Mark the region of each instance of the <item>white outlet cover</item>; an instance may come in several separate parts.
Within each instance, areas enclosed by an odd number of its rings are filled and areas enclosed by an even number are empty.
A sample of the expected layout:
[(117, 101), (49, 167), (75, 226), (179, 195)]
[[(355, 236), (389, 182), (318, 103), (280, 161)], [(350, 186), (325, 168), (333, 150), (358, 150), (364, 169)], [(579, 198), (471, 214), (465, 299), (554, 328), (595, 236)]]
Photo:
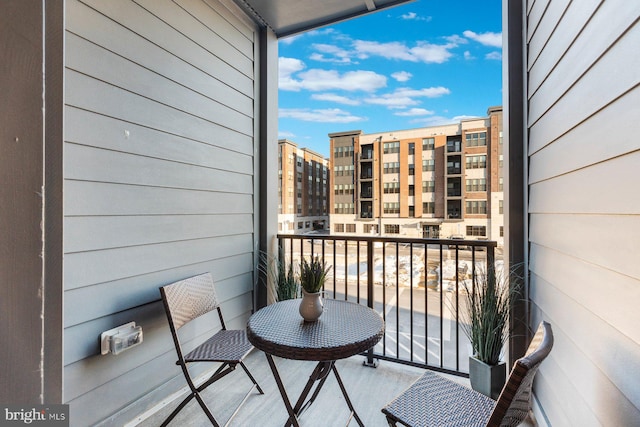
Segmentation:
[(122, 330), (126, 330), (130, 329), (135, 328), (136, 324), (135, 322), (130, 322), (128, 323), (109, 330), (102, 333), (100, 338), (101, 342), (101, 354), (104, 355), (108, 354), (110, 350), (109, 345), (109, 338)]

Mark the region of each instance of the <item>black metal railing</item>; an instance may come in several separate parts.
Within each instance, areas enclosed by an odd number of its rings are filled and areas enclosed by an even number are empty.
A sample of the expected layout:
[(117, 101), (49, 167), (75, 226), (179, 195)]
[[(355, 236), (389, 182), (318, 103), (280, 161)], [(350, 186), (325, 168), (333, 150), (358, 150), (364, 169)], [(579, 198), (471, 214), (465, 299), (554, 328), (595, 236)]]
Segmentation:
[(331, 268), (324, 290), (326, 298), (342, 299), (369, 306), (381, 314), (387, 326), (383, 340), (367, 354), (368, 362), (378, 359), (431, 369), (456, 375), (468, 376), (468, 358), (470, 346), (461, 328), (460, 308), (465, 298), (457, 298), (468, 286), (472, 286), (472, 276), (480, 269), (494, 268), (496, 242), (490, 241), (381, 237), (382, 236), (278, 235), (279, 247), (286, 263), (298, 264), (302, 256), (306, 258), (320, 256)]

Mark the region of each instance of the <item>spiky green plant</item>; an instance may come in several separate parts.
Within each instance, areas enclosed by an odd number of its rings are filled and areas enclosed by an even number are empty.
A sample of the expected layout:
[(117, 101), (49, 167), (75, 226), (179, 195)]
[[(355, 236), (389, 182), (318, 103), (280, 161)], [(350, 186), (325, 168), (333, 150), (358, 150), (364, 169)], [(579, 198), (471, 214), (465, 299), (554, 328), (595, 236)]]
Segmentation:
[(270, 255), (265, 252), (261, 252), (258, 267), (258, 269), (261, 273), (261, 281), (267, 287), (268, 303), (272, 303), (278, 301), (297, 298), (299, 293), (299, 286), (295, 272), (292, 264), (285, 265), (285, 258), (281, 252), (278, 257)]
[(317, 255), (308, 261), (303, 257), (300, 264), (300, 283), (303, 289), (308, 293), (317, 293), (323, 288), (327, 275), (331, 267), (327, 267), (325, 262), (320, 260), (320, 259)]
[(276, 288), (278, 301), (282, 301), (297, 298), (299, 293), (299, 285), (294, 272), (293, 265), (292, 263), (285, 267), (285, 264), (281, 257), (278, 266), (278, 275)]
[(483, 362), (490, 365), (497, 365), (500, 361), (501, 354), (509, 336), (509, 315), (522, 283), (521, 278), (516, 274), (514, 268), (509, 272), (479, 269), (473, 277), (472, 285), (464, 283), (466, 292), (463, 301), (465, 305), (461, 311), (462, 322), (461, 327), (471, 343), (474, 357)]

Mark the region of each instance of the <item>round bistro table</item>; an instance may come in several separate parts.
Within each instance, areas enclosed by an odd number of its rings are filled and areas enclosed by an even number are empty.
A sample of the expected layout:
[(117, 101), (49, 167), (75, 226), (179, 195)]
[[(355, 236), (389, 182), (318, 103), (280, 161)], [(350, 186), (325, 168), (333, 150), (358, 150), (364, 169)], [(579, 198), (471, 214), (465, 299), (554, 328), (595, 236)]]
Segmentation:
[[(359, 425), (364, 426), (352, 404), (335, 365), (336, 360), (347, 358), (366, 351), (378, 343), (384, 334), (384, 323), (380, 315), (368, 307), (350, 302), (324, 299), (324, 312), (316, 322), (305, 322), (299, 314), (299, 298), (276, 303), (263, 308), (252, 315), (247, 324), (247, 337), (254, 346), (264, 352), (275, 379), (289, 415), (286, 425), (299, 426), (298, 416), (315, 400), (330, 372), (333, 372), (351, 413)], [(294, 407), (290, 402), (274, 361), (273, 356), (297, 360), (316, 361), (318, 362)], [(316, 381), (319, 381), (310, 399), (305, 401)]]

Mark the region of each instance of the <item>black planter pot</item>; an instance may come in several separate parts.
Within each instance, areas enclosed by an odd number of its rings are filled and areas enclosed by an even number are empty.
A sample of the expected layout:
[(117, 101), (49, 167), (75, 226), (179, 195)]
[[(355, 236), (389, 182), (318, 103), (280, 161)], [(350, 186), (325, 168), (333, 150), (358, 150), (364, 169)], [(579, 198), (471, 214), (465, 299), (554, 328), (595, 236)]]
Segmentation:
[(469, 376), (472, 389), (481, 393), (497, 401), (497, 399), (505, 383), (506, 377), (506, 363), (501, 363), (497, 365), (488, 365), (472, 356), (469, 356)]

